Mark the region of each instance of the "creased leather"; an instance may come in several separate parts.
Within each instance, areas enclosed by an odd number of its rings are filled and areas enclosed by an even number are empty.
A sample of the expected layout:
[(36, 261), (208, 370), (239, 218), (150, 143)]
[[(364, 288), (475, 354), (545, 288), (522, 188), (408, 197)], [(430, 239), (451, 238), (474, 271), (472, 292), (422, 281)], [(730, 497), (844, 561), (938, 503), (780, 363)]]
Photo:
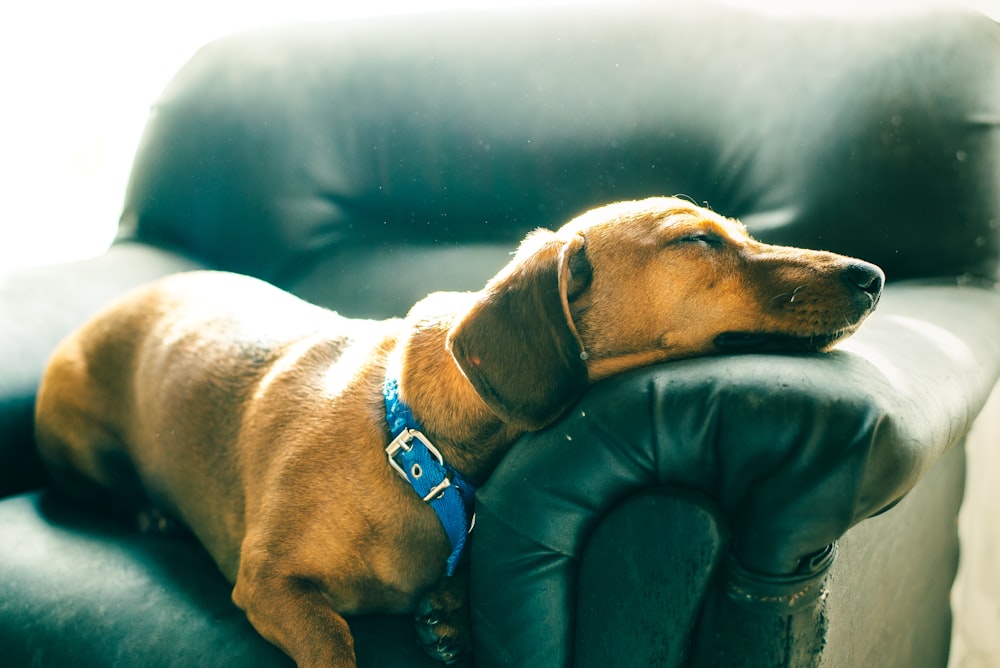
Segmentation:
[[(966, 432), (1000, 374), (1000, 293), (977, 288), (906, 283), (888, 286), (879, 308), (854, 337), (829, 354), (716, 357), (664, 364), (600, 383), (555, 426), (521, 439), (479, 494), (479, 521), (472, 543), (477, 621), (485, 631), (478, 641), (482, 665), (571, 665), (575, 565), (596, 522), (623, 499), (643, 489), (665, 485), (698, 491), (717, 501), (732, 533), (734, 554), (742, 567), (759, 574), (794, 574), (802, 560), (838, 540), (847, 529), (898, 500)], [(650, 527), (649, 531), (670, 531), (670, 526)]]

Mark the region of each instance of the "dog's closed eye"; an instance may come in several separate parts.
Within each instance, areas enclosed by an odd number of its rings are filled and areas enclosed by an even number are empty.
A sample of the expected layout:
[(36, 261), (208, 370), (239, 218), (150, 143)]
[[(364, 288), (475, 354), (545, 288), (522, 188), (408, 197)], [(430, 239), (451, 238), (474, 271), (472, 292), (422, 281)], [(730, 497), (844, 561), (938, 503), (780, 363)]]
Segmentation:
[(710, 248), (719, 248), (723, 246), (725, 242), (722, 236), (708, 232), (699, 232), (683, 236), (677, 239), (675, 243), (695, 244)]

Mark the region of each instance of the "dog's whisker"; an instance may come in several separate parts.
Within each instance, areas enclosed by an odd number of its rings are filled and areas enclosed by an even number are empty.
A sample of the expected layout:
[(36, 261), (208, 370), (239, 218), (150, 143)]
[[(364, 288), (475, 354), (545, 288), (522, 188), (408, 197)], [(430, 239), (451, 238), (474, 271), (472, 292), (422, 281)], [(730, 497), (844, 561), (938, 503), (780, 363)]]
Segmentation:
[(771, 303), (779, 301), (783, 301), (786, 296), (790, 294), (791, 293), (785, 292), (776, 295), (770, 299)]
[(794, 303), (798, 293), (806, 287), (805, 285), (800, 285), (790, 292), (783, 292), (778, 294), (771, 298), (771, 302), (783, 301), (787, 298), (788, 303)]
[(772, 303), (779, 301), (786, 301), (790, 304), (795, 303), (795, 297), (807, 286), (801, 285), (790, 292), (780, 292), (771, 298)]

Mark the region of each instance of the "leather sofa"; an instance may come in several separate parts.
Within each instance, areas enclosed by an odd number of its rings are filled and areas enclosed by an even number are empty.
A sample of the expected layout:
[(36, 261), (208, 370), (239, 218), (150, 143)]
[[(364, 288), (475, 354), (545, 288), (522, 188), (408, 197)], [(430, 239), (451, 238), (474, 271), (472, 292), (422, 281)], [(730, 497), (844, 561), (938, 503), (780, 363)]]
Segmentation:
[[(480, 288), (529, 229), (557, 225), (594, 204), (658, 194), (682, 194), (742, 221), (763, 241), (832, 250), (879, 263), (889, 277), (881, 305), (855, 336), (830, 353), (716, 356), (650, 367), (597, 384), (556, 425), (522, 438), (480, 492), (471, 548), (476, 666), (945, 666), (951, 637), (949, 593), (960, 558), (956, 522), (967, 474), (965, 442), (1000, 375), (1000, 26), (981, 14), (952, 8), (779, 14), (694, 2), (439, 13), (281, 26), (224, 37), (200, 49), (154, 103), (133, 167), (116, 243), (100, 258), (4, 274), (0, 291), (0, 648), (8, 666), (286, 666), (290, 660), (258, 636), (229, 599), (229, 587), (196, 543), (154, 536), (67, 502), (49, 490), (32, 445), (32, 403), (46, 357), (56, 342), (107, 300), (144, 280), (205, 266), (252, 274), (350, 316), (396, 316), (430, 290)], [(410, 619), (376, 615), (352, 620), (362, 667), (431, 666), (416, 647)], [(971, 532), (982, 538), (1000, 531), (994, 522)]]

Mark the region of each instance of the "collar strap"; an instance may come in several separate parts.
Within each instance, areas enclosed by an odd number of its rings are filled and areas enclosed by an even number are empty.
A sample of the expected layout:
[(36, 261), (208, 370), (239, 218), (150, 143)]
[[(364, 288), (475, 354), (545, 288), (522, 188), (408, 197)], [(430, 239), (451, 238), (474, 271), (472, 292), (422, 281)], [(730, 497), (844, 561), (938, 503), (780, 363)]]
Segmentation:
[(475, 523), (474, 507), (476, 487), (457, 471), (445, 462), (440, 452), (421, 431), (409, 407), (399, 397), (399, 378), (387, 375), (383, 388), (387, 419), (393, 439), (386, 448), (388, 463), (436, 513), (443, 526), (452, 547), (452, 551), (447, 562), (447, 575), (453, 574), (461, 557), (467, 537)]

